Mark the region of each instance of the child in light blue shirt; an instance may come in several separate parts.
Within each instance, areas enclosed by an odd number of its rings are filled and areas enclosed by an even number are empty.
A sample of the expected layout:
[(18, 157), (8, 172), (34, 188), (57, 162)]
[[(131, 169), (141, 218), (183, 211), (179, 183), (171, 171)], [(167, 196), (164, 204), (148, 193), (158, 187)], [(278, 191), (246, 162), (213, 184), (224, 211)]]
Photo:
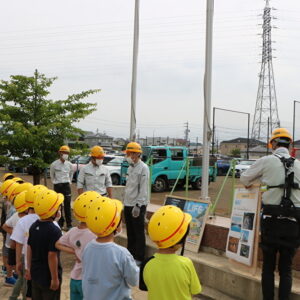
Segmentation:
[(121, 230), (121, 214), (123, 206), (120, 201), (102, 197), (103, 198), (93, 202), (87, 210), (86, 223), (89, 229), (97, 235), (97, 239), (90, 242), (86, 247), (83, 253), (82, 260), (83, 269), (82, 276), (82, 283), (84, 299), (89, 300), (117, 300), (121, 299), (124, 300), (131, 299), (131, 291), (130, 286), (135, 286), (138, 282), (139, 269), (129, 251), (125, 248), (114, 243), (114, 238)]

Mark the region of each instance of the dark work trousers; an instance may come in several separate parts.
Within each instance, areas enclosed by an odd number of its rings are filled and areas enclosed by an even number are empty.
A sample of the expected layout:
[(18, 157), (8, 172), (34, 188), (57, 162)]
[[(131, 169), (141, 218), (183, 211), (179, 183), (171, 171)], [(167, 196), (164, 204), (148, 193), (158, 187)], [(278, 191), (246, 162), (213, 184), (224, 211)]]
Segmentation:
[(59, 289), (55, 291), (41, 285), (36, 282), (32, 281), (32, 300), (60, 300), (60, 286)]
[(139, 217), (135, 218), (132, 216), (132, 212), (133, 206), (125, 206), (124, 212), (127, 234), (127, 247), (129, 251), (135, 259), (139, 261), (143, 261), (145, 256), (145, 250), (146, 246), (145, 241), (145, 217), (146, 207), (144, 204), (141, 208)]
[[(66, 220), (67, 227), (72, 227), (71, 207), (71, 187), (69, 183), (60, 183), (58, 184), (54, 184), (54, 191), (56, 191), (58, 193), (62, 193), (64, 196), (64, 202), (63, 206), (61, 210), (61, 217), (58, 223), (60, 227), (63, 227), (64, 223), (64, 219), (65, 221)], [(64, 209), (64, 215), (63, 212), (63, 207)]]
[(292, 283), (292, 261), (296, 251), (296, 249), (282, 246), (276, 247), (263, 245), (262, 249), (263, 251), (263, 259), (262, 278), (262, 282), (263, 300), (274, 300), (274, 287), (275, 289), (274, 280), (274, 274), (276, 267), (276, 258), (278, 252), (279, 254), (278, 268), (280, 277), (279, 290), (279, 300), (289, 300), (291, 291)]

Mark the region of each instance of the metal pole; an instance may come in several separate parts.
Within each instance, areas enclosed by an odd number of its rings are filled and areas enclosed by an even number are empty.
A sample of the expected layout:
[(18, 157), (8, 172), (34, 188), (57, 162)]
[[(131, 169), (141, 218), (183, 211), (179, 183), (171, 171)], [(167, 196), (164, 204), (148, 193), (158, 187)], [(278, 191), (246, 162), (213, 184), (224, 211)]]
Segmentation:
[(206, 56), (205, 65), (204, 88), (204, 107), (203, 130), (203, 151), (202, 174), (202, 182), (201, 197), (205, 200), (209, 200), (208, 194), (209, 174), (209, 152), (211, 136), (210, 120), (211, 110), (211, 89), (212, 67), (212, 47), (213, 25), (213, 18), (214, 4), (214, 0), (207, 0), (206, 28)]
[(269, 144), (268, 146), (269, 142), (269, 138), (270, 128), (270, 124), (269, 120), (270, 120), (268, 116), (267, 132), (267, 155), (269, 155)]
[(247, 159), (249, 159), (249, 153), (250, 139), (249, 141), (250, 135), (250, 113), (248, 113), (248, 124), (247, 139)]
[(293, 111), (293, 147), (294, 149), (295, 134), (295, 114), (296, 102), (298, 102), (294, 100)]
[(213, 123), (212, 128), (212, 155), (214, 155), (214, 151), (215, 139), (215, 107), (213, 107), (213, 121), (212, 125)]
[(131, 108), (130, 127), (130, 141), (135, 141), (136, 139), (136, 92), (137, 70), (138, 51), (139, 31), (139, 0), (135, 0), (135, 5), (134, 26), (134, 31), (133, 52), (133, 56), (132, 73), (131, 94)]

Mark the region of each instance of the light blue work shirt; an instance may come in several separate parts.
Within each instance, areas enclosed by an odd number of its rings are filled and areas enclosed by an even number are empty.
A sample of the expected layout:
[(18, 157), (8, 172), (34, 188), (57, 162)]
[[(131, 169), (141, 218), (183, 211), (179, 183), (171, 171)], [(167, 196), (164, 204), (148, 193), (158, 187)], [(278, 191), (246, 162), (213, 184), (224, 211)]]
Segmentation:
[(84, 300), (124, 300), (131, 299), (131, 290), (129, 286), (135, 286), (138, 282), (139, 270), (132, 256), (127, 249), (112, 242), (106, 243), (99, 243), (95, 240), (93, 240), (85, 247), (82, 258), (82, 284)]

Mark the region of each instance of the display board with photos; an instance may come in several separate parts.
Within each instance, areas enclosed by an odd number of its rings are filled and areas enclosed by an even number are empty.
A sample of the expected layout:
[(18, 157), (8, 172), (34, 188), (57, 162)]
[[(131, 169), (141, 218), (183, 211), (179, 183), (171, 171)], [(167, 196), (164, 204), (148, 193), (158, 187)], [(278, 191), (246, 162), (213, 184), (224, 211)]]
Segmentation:
[(165, 199), (165, 205), (173, 205), (181, 208), (184, 212), (188, 213), (192, 216), (192, 220), (190, 224), (190, 229), (189, 234), (187, 237), (185, 247), (186, 249), (194, 252), (198, 252), (203, 234), (206, 220), (209, 210), (210, 201), (207, 201), (182, 197), (179, 196), (167, 195)]
[(258, 222), (260, 207), (260, 193), (258, 185), (248, 189), (242, 186), (238, 186), (235, 188), (233, 205), (231, 219), (231, 223), (227, 241), (226, 256), (240, 263), (250, 266), (252, 265), (255, 258), (258, 246)]

